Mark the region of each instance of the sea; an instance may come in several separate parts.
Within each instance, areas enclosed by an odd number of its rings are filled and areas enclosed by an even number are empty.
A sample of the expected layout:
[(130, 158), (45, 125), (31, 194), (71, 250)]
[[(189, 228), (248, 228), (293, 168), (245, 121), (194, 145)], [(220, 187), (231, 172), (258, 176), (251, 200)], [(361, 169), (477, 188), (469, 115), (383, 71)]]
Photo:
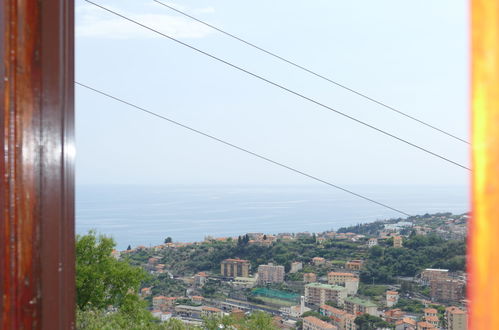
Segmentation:
[[(92, 229), (100, 233), (114, 238), (118, 249), (123, 250), (129, 246), (151, 246), (162, 244), (166, 237), (172, 237), (173, 241), (180, 242), (202, 241), (206, 237), (236, 237), (241, 234), (258, 232), (275, 234), (279, 233), (320, 232), (377, 220), (404, 217), (396, 212), (326, 186), (290, 185), (272, 186), (166, 185), (78, 185), (76, 191), (76, 234), (85, 234)], [(469, 186), (439, 186), (357, 185), (346, 188), (412, 215), (441, 212), (464, 213), (469, 211)]]

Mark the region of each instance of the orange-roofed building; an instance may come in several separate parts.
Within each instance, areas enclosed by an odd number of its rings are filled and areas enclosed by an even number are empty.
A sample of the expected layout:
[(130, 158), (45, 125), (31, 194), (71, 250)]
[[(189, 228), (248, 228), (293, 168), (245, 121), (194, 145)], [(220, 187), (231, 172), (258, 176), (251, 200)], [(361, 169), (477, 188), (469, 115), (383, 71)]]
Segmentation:
[(426, 316), (425, 315), (424, 320), (429, 323), (435, 327), (438, 327), (439, 323), (439, 319), (438, 316)]
[(221, 309), (214, 307), (207, 306), (203, 306), (202, 309), (202, 315), (207, 317), (218, 316), (223, 316), (223, 313)]
[(422, 322), (417, 322), (417, 330), (438, 330), (438, 328), (437, 328), (431, 324), (425, 321), (420, 321)]
[(396, 305), (399, 299), (399, 293), (396, 291), (386, 291), (386, 306), (389, 307)]
[(360, 271), (363, 265), (364, 261), (362, 260), (353, 260), (346, 262), (345, 267), (345, 268), (349, 270)]
[(303, 319), (303, 325), (302, 329), (305, 330), (337, 330), (338, 328), (332, 324), (328, 323), (317, 318), (312, 316), (308, 316)]
[(467, 312), (457, 307), (448, 307), (445, 311), (445, 316), (448, 330), (467, 330), (467, 321), (468, 317)]
[(148, 296), (152, 294), (152, 287), (146, 287), (141, 289), (141, 296), (143, 297)]
[(405, 312), (398, 308), (394, 309), (387, 310), (384, 314), (384, 320), (390, 323), (393, 323), (399, 320), (403, 319), (406, 314)]
[(345, 324), (346, 316), (347, 312), (341, 309), (336, 308), (328, 305), (321, 305), (319, 310), (322, 316), (327, 316), (330, 318), (332, 323), (340, 329), (344, 329), (345, 328)]
[(404, 318), (395, 322), (396, 328), (394, 329), (399, 330), (416, 330), (417, 326), (417, 322), (414, 319), (407, 317)]

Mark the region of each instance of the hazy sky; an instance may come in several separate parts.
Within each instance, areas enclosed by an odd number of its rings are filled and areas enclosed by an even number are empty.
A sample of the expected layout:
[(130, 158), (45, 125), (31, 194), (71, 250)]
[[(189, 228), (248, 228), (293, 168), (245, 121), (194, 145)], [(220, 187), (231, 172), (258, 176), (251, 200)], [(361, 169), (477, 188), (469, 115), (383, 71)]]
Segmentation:
[[(77, 0), (77, 23), (76, 72), (77, 80), (278, 161), (338, 184), (468, 184), (468, 172), (359, 125), (333, 113), (273, 87), (95, 7), (81, 0)], [(468, 1), (444, 0), (403, 1), (275, 0), (198, 0), (174, 2), (178, 8), (281, 55), (464, 138), (468, 139)], [(79, 184), (102, 183), (156, 184), (290, 184), (313, 183), (308, 179), (184, 130), (76, 86), (77, 132), (77, 180)], [(466, 145), (442, 135), (276, 60), (150, 1), (96, 1), (191, 44), (306, 95), (464, 164), (468, 164), (468, 149)]]

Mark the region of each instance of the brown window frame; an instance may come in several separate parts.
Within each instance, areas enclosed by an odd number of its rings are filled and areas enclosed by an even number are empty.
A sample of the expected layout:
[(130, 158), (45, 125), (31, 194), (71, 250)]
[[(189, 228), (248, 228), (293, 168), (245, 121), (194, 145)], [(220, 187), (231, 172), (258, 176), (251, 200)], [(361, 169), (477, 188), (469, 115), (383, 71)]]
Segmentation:
[(74, 230), (74, 0), (0, 0), (0, 52), (2, 60), (0, 64), (0, 94), (2, 105), (0, 109), (0, 130), (2, 137), (0, 144), (0, 170), (2, 174), (0, 190), (0, 207), (2, 211), (0, 225), (0, 329), (75, 329), (75, 271)]

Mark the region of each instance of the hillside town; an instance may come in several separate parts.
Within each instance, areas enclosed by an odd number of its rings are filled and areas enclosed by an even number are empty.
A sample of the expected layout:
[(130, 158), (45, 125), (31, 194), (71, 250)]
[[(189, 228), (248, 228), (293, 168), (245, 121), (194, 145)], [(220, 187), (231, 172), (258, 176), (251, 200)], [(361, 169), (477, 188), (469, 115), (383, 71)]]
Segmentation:
[(249, 233), (238, 237), (206, 238), (204, 242), (186, 243), (175, 243), (168, 237), (163, 244), (149, 248), (143, 247), (112, 252), (116, 258), (127, 258), (130, 263), (142, 266), (153, 278), (143, 285), (139, 295), (149, 303), (152, 315), (162, 321), (179, 319), (187, 326), (201, 326), (206, 318), (219, 318), (228, 315), (237, 319), (258, 311), (271, 314), (276, 328), (313, 330), (332, 329), (344, 330), (365, 329), (427, 330), (445, 329), (454, 330), (467, 330), (467, 315), (465, 257), (465, 243), (468, 214), (453, 215), (448, 212), (364, 224), (321, 233), (281, 233), (277, 234)]

